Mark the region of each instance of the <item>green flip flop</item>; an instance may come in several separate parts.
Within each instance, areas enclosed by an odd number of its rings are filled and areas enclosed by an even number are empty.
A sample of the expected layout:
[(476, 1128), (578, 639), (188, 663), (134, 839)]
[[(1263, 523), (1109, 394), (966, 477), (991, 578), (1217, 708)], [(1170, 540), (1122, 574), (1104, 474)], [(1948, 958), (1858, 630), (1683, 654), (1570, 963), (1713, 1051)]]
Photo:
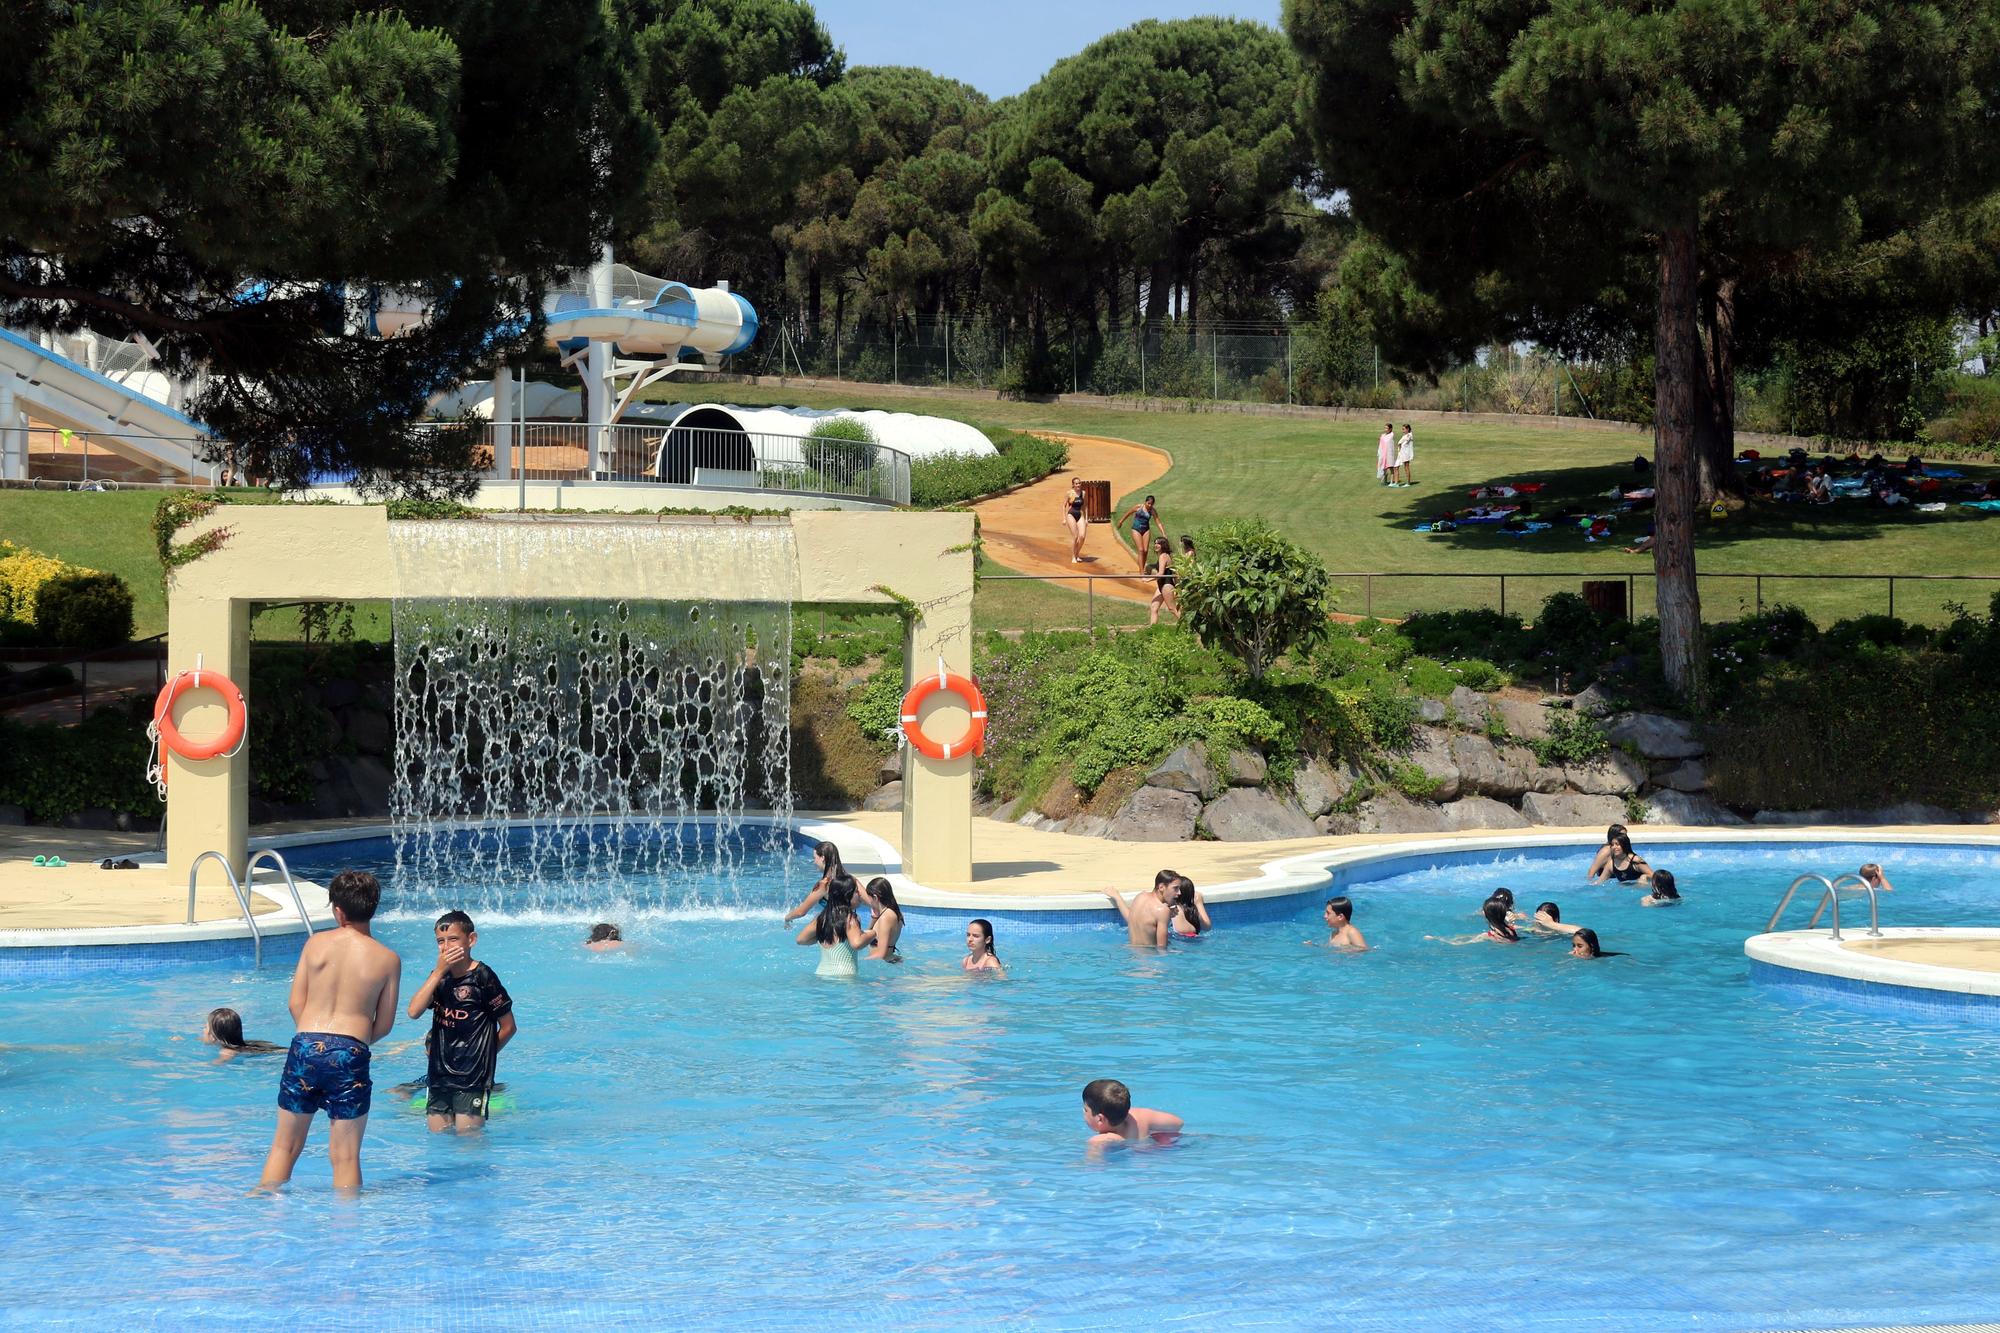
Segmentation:
[(44, 855), (38, 854), (33, 859), (33, 865), (40, 867), (48, 865), (48, 858)]

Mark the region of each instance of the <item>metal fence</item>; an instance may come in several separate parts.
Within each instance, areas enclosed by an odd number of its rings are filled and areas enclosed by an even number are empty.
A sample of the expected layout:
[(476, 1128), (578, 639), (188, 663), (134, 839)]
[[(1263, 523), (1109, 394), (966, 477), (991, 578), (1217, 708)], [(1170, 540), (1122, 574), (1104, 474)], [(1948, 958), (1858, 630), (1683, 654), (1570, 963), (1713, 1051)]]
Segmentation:
[(607, 481), (867, 499), (889, 504), (908, 504), (910, 499), (911, 458), (902, 451), (868, 441), (780, 435), (723, 428), (646, 425), (531, 422), (484, 426), (484, 442), (496, 476), (504, 480), (584, 482)]
[(129, 455), (155, 454), (160, 445), (172, 445), (196, 455), (214, 442), (205, 436), (168, 437), (137, 432), (102, 430), (74, 430), (38, 424), (0, 427), (0, 484), (100, 490), (137, 486), (212, 486), (221, 478), (224, 464), (197, 461), (191, 477), (171, 465), (141, 461)]
[[(1714, 572), (1697, 574), (1705, 620), (1723, 621), (1785, 605), (1797, 606), (1821, 625), (1876, 613), (1916, 623), (1939, 626), (1963, 611), (1980, 612), (2000, 589), (2000, 574), (1939, 574)], [(1556, 592), (1580, 592), (1586, 582), (1621, 584), (1626, 615), (1652, 615), (1656, 575), (1650, 570), (1478, 572), (1438, 571), (1347, 571), (1332, 574), (1331, 610), (1342, 618), (1395, 620), (1421, 612), (1485, 609), (1532, 620), (1547, 597)], [(1050, 575), (994, 573), (977, 576), (985, 597), (977, 612), (983, 628), (1006, 630), (1094, 629), (1145, 624), (1147, 608), (1151, 577), (1133, 573)]]

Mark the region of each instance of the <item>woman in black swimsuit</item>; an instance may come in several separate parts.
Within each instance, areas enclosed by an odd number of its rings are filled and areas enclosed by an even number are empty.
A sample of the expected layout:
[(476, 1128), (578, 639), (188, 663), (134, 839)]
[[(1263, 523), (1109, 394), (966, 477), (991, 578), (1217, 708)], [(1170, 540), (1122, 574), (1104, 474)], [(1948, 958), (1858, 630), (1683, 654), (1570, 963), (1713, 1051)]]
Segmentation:
[(1172, 611), (1177, 621), (1181, 617), (1176, 590), (1177, 576), (1173, 567), (1173, 557), (1170, 542), (1166, 537), (1158, 537), (1154, 542), (1155, 557), (1151, 572), (1155, 585), (1150, 605), (1149, 624), (1157, 624), (1162, 606)]
[(1072, 547), (1072, 563), (1082, 563), (1084, 545), (1087, 534), (1086, 505), (1082, 478), (1072, 478), (1070, 490), (1066, 498), (1063, 522), (1070, 536)]
[(1608, 878), (1620, 883), (1651, 883), (1652, 867), (1634, 852), (1629, 836), (1621, 832), (1612, 840), (1612, 852), (1606, 868)]

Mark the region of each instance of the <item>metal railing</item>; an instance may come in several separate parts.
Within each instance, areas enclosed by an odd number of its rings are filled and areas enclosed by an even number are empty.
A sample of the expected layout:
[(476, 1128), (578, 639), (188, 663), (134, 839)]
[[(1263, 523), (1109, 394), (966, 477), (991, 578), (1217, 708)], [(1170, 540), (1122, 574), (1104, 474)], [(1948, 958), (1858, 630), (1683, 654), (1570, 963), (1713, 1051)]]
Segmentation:
[(268, 862), (277, 868), (290, 895), (298, 915), (308, 936), (314, 933), (315, 927), (305, 906), (295, 880), (285, 859), (280, 852), (272, 848), (266, 848), (253, 853), (246, 864), (244, 879), (246, 885), (253, 884), (256, 870), (260, 864)]
[(1820, 874), (1808, 872), (1795, 878), (1788, 887), (1766, 925), (1765, 934), (1773, 932), (1799, 887), (1811, 881), (1818, 881), (1825, 889), (1806, 929), (1814, 929), (1830, 904), (1832, 913), (1830, 939), (1837, 941), (1841, 939), (1839, 893), (1843, 888), (1864, 891), (1868, 894), (1870, 910), (1869, 936), (1880, 937), (1877, 895), (1873, 885), (1850, 873), (1832, 881)]
[(238, 880), (226, 856), (218, 850), (209, 850), (198, 855), (190, 867), (188, 886), (188, 904), (186, 924), (194, 925), (196, 918), (196, 903), (199, 871), (204, 862), (212, 858), (220, 864), (228, 884), (238, 903), (252, 939), (254, 966), (260, 969), (262, 944), (261, 932), (243, 883)]
[(482, 443), (500, 481), (653, 483), (729, 490), (762, 491), (873, 500), (888, 504), (909, 504), (911, 458), (900, 450), (873, 442), (773, 434), (724, 428), (653, 425), (528, 422), (484, 426)]
[(180, 446), (199, 459), (201, 451), (215, 443), (209, 436), (166, 436), (136, 431), (123, 432), (103, 429), (71, 430), (40, 424), (0, 425), (0, 467), (11, 467), (10, 460), (18, 456), (22, 476), (0, 478), (0, 486), (104, 490), (216, 485), (226, 467), (222, 462), (196, 462), (191, 476), (164, 465), (134, 461), (119, 450), (120, 444), (133, 453), (151, 454), (162, 444)]

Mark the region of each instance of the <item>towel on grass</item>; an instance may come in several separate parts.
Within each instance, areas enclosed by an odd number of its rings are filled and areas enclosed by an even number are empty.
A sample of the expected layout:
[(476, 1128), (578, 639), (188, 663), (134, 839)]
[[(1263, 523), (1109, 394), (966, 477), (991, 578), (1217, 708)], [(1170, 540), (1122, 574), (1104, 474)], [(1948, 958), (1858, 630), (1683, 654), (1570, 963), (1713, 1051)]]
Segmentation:
[(2000, 499), (1986, 499), (1982, 500), (1968, 501), (1961, 502), (1962, 507), (1968, 507), (1991, 512), (2000, 512)]

